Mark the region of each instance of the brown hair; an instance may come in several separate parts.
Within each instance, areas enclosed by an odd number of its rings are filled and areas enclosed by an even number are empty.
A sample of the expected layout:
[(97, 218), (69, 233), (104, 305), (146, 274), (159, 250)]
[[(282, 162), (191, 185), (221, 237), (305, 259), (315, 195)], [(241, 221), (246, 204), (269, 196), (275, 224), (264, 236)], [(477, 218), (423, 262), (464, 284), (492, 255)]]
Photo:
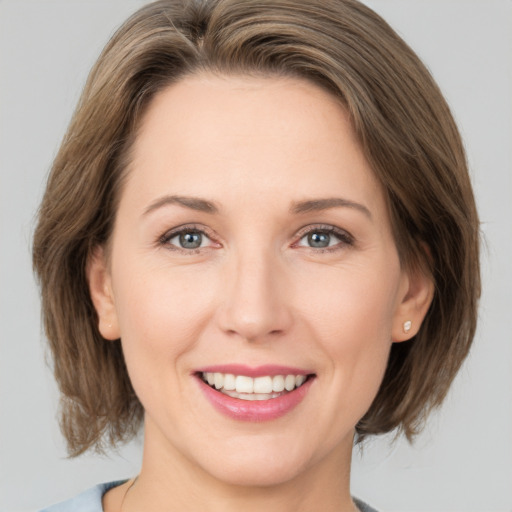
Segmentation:
[(62, 395), (61, 424), (71, 455), (129, 439), (139, 428), (143, 411), (129, 380), (119, 342), (106, 342), (99, 333), (85, 272), (93, 248), (109, 240), (129, 153), (142, 113), (158, 91), (189, 74), (201, 71), (302, 77), (329, 90), (345, 105), (366, 156), (386, 192), (396, 241), (402, 264), (431, 273), (436, 287), (433, 302), (420, 330), (411, 342), (393, 344), (384, 380), (372, 406), (356, 427), (359, 438), (396, 429), (412, 439), (430, 410), (441, 403), (470, 346), (475, 330), (480, 283), (479, 266), (479, 225), (462, 143), (451, 113), (435, 82), (417, 56), (377, 14), (355, 0), (161, 0), (141, 8), (112, 37), (92, 70), (49, 177), (34, 238), (33, 263), (41, 284), (44, 322), (54, 361), (54, 370)]

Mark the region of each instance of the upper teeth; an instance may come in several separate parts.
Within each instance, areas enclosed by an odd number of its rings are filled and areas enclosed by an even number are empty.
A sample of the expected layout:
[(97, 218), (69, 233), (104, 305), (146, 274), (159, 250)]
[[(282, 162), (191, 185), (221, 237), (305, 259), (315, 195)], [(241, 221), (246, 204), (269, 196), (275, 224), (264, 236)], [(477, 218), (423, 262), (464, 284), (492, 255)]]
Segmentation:
[(247, 376), (230, 374), (207, 372), (202, 373), (203, 380), (218, 390), (235, 391), (238, 393), (261, 393), (266, 394), (276, 392), (291, 391), (304, 383), (306, 379), (306, 375), (286, 375), (264, 376), (253, 378)]

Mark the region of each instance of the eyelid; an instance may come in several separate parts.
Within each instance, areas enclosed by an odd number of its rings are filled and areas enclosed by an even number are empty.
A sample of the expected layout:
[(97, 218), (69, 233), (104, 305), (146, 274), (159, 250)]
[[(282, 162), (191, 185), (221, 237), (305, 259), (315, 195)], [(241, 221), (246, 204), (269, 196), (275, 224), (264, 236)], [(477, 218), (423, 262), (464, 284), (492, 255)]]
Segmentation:
[[(210, 229), (203, 225), (197, 224), (185, 224), (174, 227), (158, 237), (157, 243), (171, 250), (188, 254), (195, 254), (201, 251), (221, 246), (221, 244), (215, 240), (215, 235)], [(328, 224), (316, 224), (306, 226), (300, 229), (295, 236), (295, 241), (291, 247), (303, 247), (316, 253), (327, 252), (332, 252), (348, 246), (354, 245), (355, 239), (349, 232), (336, 226)], [(193, 249), (187, 249), (174, 245), (170, 245), (168, 241), (184, 232), (197, 232), (209, 239), (212, 245)], [(299, 245), (299, 242), (310, 233), (315, 231), (328, 233), (334, 235), (340, 240), (340, 243), (333, 246), (329, 246), (324, 248), (318, 248), (303, 246)]]
[[(195, 224), (182, 224), (184, 225), (177, 226), (165, 232), (165, 233), (158, 237), (157, 243), (166, 247), (171, 250), (188, 254), (194, 254), (199, 251), (211, 248), (215, 245), (219, 246), (220, 244), (214, 240), (213, 232), (203, 225)], [(200, 233), (211, 241), (213, 246), (205, 247), (201, 247), (193, 249), (187, 249), (174, 245), (170, 245), (168, 241), (184, 232), (195, 232)]]
[(355, 239), (348, 231), (329, 224), (318, 224), (316, 225), (309, 225), (301, 229), (296, 235), (297, 241), (292, 245), (296, 247), (305, 247), (306, 249), (310, 249), (315, 252), (331, 252), (340, 249), (340, 244), (323, 248), (317, 248), (304, 246), (300, 246), (299, 243), (304, 237), (313, 232), (324, 232), (336, 236), (340, 241), (342, 247), (354, 245)]

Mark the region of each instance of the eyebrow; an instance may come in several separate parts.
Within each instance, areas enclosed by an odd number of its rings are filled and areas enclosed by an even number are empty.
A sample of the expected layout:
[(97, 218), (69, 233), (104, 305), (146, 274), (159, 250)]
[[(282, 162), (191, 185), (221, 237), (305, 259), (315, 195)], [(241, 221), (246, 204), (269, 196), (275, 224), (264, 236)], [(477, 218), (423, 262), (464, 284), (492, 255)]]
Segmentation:
[(372, 215), (369, 209), (365, 206), (359, 203), (341, 198), (333, 197), (335, 198), (330, 198), (314, 199), (297, 202), (292, 203), (290, 210), (291, 213), (296, 214), (300, 214), (319, 211), (339, 207), (345, 207), (355, 209), (365, 214), (368, 218), (372, 219)]
[[(346, 207), (355, 209), (360, 211), (372, 220), (372, 214), (367, 207), (359, 203), (341, 198), (323, 198), (321, 199), (315, 199), (293, 202), (290, 208), (290, 213), (295, 214), (301, 214), (325, 210), (338, 207)], [(149, 205), (144, 212), (144, 216), (155, 210), (164, 206), (176, 204), (194, 210), (212, 214), (219, 214), (219, 207), (211, 201), (197, 197), (173, 195), (167, 195), (158, 199)]]
[(144, 216), (155, 210), (164, 206), (175, 204), (177, 204), (193, 210), (214, 214), (219, 213), (219, 208), (212, 202), (202, 198), (176, 195), (167, 195), (158, 199), (149, 205), (144, 212)]

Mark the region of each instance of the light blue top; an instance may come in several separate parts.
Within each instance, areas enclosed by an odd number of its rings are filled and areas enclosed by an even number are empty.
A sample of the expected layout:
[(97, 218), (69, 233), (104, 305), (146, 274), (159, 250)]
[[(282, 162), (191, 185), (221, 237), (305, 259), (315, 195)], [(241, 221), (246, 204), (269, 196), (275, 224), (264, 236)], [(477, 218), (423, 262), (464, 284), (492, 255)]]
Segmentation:
[[(122, 481), (119, 481), (101, 484), (94, 487), (69, 500), (60, 503), (41, 510), (40, 512), (103, 512), (102, 503), (102, 497), (107, 491), (119, 485), (123, 484), (126, 480)], [(361, 512), (377, 512), (375, 509), (357, 499), (354, 498), (354, 502)]]
[(122, 480), (108, 483), (100, 484), (84, 492), (73, 498), (43, 509), (39, 512), (103, 512), (102, 501), (103, 495), (109, 490), (126, 482), (126, 480)]

